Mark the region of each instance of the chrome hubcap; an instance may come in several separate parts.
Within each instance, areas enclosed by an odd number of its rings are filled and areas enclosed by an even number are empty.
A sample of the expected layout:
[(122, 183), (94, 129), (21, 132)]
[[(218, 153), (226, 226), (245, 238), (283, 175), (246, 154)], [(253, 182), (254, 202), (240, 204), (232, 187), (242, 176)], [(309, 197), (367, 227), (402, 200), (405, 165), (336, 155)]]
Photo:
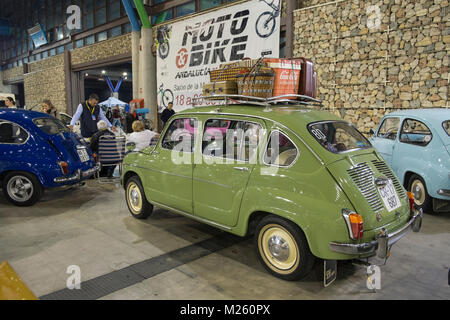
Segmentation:
[(416, 186), (414, 191), (414, 195), (416, 199), (420, 199), (422, 195), (422, 191), (420, 187), (418, 186)]
[(425, 193), (423, 184), (418, 180), (416, 180), (412, 183), (411, 190), (414, 195), (415, 204), (419, 206), (423, 204), (425, 200)]
[(268, 242), (269, 250), (272, 256), (276, 259), (283, 262), (287, 260), (289, 257), (289, 246), (287, 242), (281, 237), (277, 235), (271, 237)]
[(137, 206), (139, 203), (139, 196), (136, 190), (132, 190), (130, 195), (131, 201), (134, 206)]
[(142, 208), (142, 197), (139, 188), (135, 183), (130, 183), (127, 189), (127, 201), (130, 206), (130, 209), (133, 214), (139, 214)]
[(10, 197), (14, 200), (19, 202), (23, 202), (27, 201), (32, 197), (34, 188), (32, 182), (27, 178), (22, 176), (18, 176), (16, 177), (15, 177), (9, 181), (7, 187), (7, 191)]

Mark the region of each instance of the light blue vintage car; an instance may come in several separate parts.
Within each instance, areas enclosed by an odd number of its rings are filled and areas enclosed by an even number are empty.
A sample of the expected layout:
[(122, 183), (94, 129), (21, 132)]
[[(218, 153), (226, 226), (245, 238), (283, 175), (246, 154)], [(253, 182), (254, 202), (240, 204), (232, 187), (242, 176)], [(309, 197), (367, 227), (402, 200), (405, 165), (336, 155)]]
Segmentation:
[(384, 116), (376, 132), (371, 131), (373, 136), (370, 140), (373, 145), (392, 168), (406, 189), (414, 194), (416, 207), (422, 208), (426, 212), (431, 213), (431, 208), (435, 212), (450, 211), (450, 109), (437, 108), (439, 109), (421, 109), (397, 111)]

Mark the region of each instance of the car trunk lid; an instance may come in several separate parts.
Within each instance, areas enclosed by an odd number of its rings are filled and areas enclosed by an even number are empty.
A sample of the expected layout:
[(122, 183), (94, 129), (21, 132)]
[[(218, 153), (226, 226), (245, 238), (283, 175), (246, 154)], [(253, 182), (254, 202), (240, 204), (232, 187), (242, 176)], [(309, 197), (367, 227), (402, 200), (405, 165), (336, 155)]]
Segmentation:
[(364, 229), (368, 231), (381, 227), (392, 222), (398, 218), (409, 212), (409, 205), (406, 192), (396, 176), (384, 160), (378, 155), (374, 149), (369, 149), (346, 154), (343, 158), (328, 165), (329, 171), (340, 184), (352, 203), (356, 212), (363, 216), (364, 222)]
[[(66, 161), (69, 165), (70, 175), (74, 172), (79, 169), (85, 170), (92, 167), (94, 164), (89, 148), (80, 142), (73, 133), (67, 132), (54, 135), (49, 138), (49, 143), (53, 145), (59, 151), (62, 156), (62, 161)], [(79, 152), (79, 149), (84, 149), (85, 151), (80, 151), (86, 156), (82, 158)]]

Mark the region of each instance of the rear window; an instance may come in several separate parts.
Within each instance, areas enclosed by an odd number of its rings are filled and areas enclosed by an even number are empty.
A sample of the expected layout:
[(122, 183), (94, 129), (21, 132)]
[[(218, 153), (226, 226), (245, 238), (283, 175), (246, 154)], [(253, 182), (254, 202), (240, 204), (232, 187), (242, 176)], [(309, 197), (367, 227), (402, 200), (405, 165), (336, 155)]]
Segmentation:
[(425, 146), (429, 144), (432, 139), (432, 134), (428, 127), (423, 123), (417, 120), (413, 119), (406, 119), (403, 123), (400, 135), (399, 141), (403, 143), (412, 144), (420, 146)]
[(327, 150), (333, 153), (340, 153), (353, 150), (369, 148), (372, 147), (371, 143), (352, 125), (346, 122), (340, 121), (330, 121), (326, 122), (314, 123), (309, 125), (308, 129), (312, 136)]
[(33, 120), (36, 126), (40, 129), (45, 133), (49, 135), (53, 135), (70, 131), (68, 127), (63, 124), (60, 120), (52, 118), (39, 118)]
[(447, 120), (443, 122), (442, 125), (447, 134), (450, 136), (450, 120)]

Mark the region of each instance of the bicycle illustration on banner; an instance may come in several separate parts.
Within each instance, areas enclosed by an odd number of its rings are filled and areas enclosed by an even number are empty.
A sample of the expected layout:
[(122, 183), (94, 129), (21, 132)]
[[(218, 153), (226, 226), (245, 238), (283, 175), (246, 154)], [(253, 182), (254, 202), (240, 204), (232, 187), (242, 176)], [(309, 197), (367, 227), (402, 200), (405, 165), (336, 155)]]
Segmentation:
[(161, 95), (160, 100), (159, 106), (158, 108), (158, 112), (161, 112), (165, 109), (163, 108), (167, 108), (169, 103), (174, 102), (174, 96), (173, 92), (169, 89), (165, 89), (164, 91), (164, 84), (161, 84), (160, 86), (157, 94), (160, 95)]
[(258, 18), (256, 24), (256, 32), (260, 38), (266, 38), (273, 34), (276, 26), (276, 18), (280, 17), (281, 11), (281, 6), (282, 0), (278, 0), (278, 4), (274, 4), (275, 0), (273, 0), (269, 3), (268, 1), (264, 0), (259, 0), (264, 2), (272, 8), (272, 11), (267, 11), (262, 13)]

